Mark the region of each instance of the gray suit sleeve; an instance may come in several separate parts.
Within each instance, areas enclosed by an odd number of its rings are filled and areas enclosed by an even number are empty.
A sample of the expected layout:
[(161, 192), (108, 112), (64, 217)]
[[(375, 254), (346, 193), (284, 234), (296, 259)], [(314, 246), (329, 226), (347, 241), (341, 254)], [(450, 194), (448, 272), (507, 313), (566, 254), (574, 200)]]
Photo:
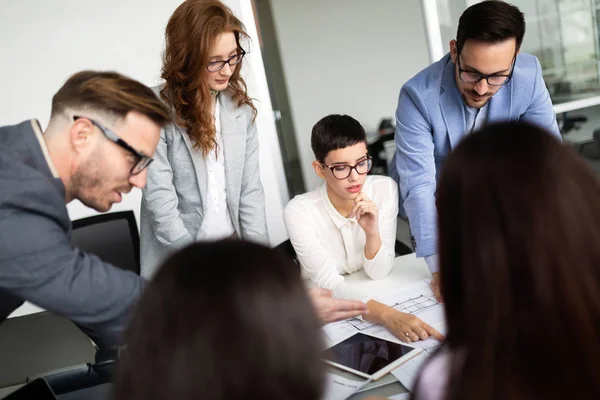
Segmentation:
[(127, 325), (129, 314), (144, 285), (144, 281), (132, 272), (119, 269), (112, 265), (102, 262), (98, 257), (84, 253), (71, 245), (68, 237), (56, 220), (33, 213), (16, 212), (0, 220), (0, 288), (10, 293), (50, 311), (67, 317), (82, 327), (99, 346), (110, 346), (120, 344), (123, 333)]
[(146, 185), (142, 190), (145, 208), (151, 220), (142, 222), (151, 224), (158, 240), (166, 247), (172, 250), (176, 250), (185, 246), (193, 241), (193, 237), (187, 229), (178, 209), (179, 200), (173, 181), (173, 171), (168, 156), (167, 129), (173, 129), (172, 125), (167, 125), (161, 132), (160, 139), (154, 157), (154, 161), (148, 168)]
[(242, 183), (240, 197), (239, 213), (240, 223), (243, 239), (249, 240), (268, 245), (269, 239), (266, 223), (265, 200), (263, 187), (260, 179), (259, 156), (259, 149), (258, 136), (252, 113), (248, 112), (247, 117), (248, 121), (246, 141), (246, 156), (242, 178)]

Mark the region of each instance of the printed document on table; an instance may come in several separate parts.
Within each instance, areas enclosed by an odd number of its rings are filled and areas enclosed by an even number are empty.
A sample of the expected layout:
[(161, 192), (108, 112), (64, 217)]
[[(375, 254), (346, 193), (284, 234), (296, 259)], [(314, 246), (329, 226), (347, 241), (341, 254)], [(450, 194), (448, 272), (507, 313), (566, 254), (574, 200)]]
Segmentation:
[[(414, 314), (444, 335), (446, 330), (445, 325), (443, 305), (437, 302), (427, 282), (423, 281), (404, 289), (383, 294), (373, 299), (388, 305), (402, 312)], [(395, 342), (402, 343), (389, 330), (381, 325), (372, 323), (358, 318), (353, 318), (328, 324), (323, 327), (329, 347), (336, 344), (359, 332)], [(432, 337), (424, 341), (412, 342), (409, 346), (425, 349), (436, 346), (440, 343)]]
[(416, 356), (412, 358), (391, 372), (406, 388), (409, 391), (413, 391), (417, 378), (425, 361), (431, 356), (438, 346), (436, 346), (425, 350)]
[(389, 397), (388, 396), (388, 400), (410, 400), (410, 393), (403, 393)]
[(344, 400), (348, 398), (365, 386), (371, 380), (360, 380), (360, 381), (348, 379), (330, 372), (327, 374), (325, 391), (322, 400)]

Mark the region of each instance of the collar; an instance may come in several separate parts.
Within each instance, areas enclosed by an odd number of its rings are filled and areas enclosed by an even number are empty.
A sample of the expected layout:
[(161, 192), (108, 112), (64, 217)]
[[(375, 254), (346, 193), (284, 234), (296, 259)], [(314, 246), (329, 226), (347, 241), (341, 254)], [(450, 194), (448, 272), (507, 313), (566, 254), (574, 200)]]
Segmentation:
[(32, 128), (39, 143), (40, 147), (45, 159), (49, 169), (51, 171), (53, 178), (60, 178), (60, 177), (51, 159), (47, 145), (43, 137), (43, 134), (38, 120), (35, 119), (30, 120)]
[[(331, 202), (328, 195), (327, 190), (327, 186), (324, 182), (319, 189), (320, 196), (323, 204), (327, 213), (334, 223), (338, 229), (349, 223), (356, 223), (356, 218), (347, 218), (341, 215), (335, 208)], [(369, 185), (369, 181), (368, 176), (363, 185), (363, 190), (370, 198), (370, 194), (367, 189)]]

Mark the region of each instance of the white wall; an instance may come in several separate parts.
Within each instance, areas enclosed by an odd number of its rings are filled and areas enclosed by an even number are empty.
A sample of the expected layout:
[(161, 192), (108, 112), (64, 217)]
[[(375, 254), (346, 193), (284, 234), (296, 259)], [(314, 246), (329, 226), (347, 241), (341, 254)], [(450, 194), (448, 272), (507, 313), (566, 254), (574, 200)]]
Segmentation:
[(357, 118), (368, 131), (376, 130), (381, 117), (394, 117), (399, 92), (403, 83), (429, 64), (428, 48), (420, 0), (270, 0), (279, 43), (304, 176), (307, 190), (314, 188), (319, 182), (310, 165), (314, 157), (310, 148), (310, 135), (312, 127), (323, 116), (333, 113), (345, 113)]
[[(2, 91), (0, 98), (0, 126), (17, 123), (25, 119), (38, 118), (44, 128), (49, 120), (51, 97), (71, 74), (82, 69), (116, 70), (151, 86), (159, 82), (162, 52), (164, 47), (164, 29), (170, 16), (182, 0), (105, 0), (100, 2), (88, 0), (0, 0), (0, 87)], [(255, 26), (249, 0), (225, 0), (247, 25), (254, 44), (253, 53), (249, 55), (250, 65), (245, 72), (251, 96), (257, 98), (259, 113), (258, 124), (261, 160), (261, 179), (265, 188), (268, 225), (272, 243), (276, 245), (287, 238), (282, 219), (283, 206), (287, 201), (287, 188), (282, 173), (282, 164)], [(139, 221), (141, 191), (135, 189), (111, 210), (134, 210)], [(68, 205), (71, 218), (75, 219), (97, 214), (76, 201)]]

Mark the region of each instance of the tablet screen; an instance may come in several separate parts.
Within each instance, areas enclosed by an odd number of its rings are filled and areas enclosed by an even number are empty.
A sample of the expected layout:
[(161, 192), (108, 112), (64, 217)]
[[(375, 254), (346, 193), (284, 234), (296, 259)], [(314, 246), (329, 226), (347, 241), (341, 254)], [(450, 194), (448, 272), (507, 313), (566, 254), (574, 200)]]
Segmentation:
[(406, 346), (360, 333), (357, 333), (349, 338), (331, 347), (324, 352), (324, 358), (332, 362), (363, 373), (368, 375), (372, 375), (416, 349)]

